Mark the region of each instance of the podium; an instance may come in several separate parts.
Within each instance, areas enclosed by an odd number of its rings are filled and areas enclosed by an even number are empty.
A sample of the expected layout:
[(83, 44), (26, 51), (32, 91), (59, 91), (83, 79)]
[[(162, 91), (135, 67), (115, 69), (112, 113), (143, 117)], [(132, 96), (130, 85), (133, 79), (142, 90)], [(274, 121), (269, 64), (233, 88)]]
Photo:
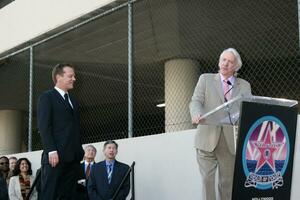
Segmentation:
[(297, 107), (298, 102), (294, 100), (255, 96), (238, 96), (216, 108), (208, 112), (202, 116), (203, 122), (201, 123), (220, 126), (232, 124), (233, 128), (236, 152), (235, 167), (232, 194), (232, 200), (289, 200), (290, 198), (292, 175), (294, 151), (297, 120)]

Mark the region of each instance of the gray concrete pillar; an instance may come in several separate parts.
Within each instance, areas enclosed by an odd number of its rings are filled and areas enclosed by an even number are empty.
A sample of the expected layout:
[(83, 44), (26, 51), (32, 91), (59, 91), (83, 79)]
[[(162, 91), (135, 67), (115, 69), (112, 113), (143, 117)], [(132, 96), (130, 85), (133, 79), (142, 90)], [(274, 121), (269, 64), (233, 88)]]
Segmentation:
[(0, 110), (0, 153), (1, 155), (6, 154), (19, 153), (21, 149), (22, 138), (22, 134), (24, 130), (23, 127), (23, 113), (22, 111), (14, 110)]
[(193, 128), (189, 112), (189, 103), (195, 87), (199, 77), (198, 68), (198, 62), (190, 59), (174, 59), (166, 62), (165, 65), (165, 128), (165, 132), (173, 132)]

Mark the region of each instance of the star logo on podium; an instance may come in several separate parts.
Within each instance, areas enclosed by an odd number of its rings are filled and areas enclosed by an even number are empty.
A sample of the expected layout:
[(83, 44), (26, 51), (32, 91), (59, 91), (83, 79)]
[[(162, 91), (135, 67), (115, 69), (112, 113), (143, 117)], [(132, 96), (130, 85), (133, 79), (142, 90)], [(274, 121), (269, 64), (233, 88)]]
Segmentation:
[(282, 144), (277, 142), (274, 142), (271, 135), (272, 131), (272, 124), (269, 122), (265, 130), (265, 135), (263, 141), (258, 141), (254, 142), (254, 146), (256, 147), (259, 152), (260, 155), (256, 166), (255, 172), (259, 171), (263, 166), (267, 163), (269, 166), (273, 171), (274, 172), (276, 171), (275, 166), (275, 154)]

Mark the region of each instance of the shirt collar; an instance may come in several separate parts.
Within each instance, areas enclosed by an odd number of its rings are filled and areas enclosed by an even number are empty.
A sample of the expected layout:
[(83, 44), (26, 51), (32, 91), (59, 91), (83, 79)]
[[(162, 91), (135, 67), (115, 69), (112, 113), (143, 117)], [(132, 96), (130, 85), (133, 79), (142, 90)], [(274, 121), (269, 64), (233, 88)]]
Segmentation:
[(105, 159), (106, 165), (106, 166), (111, 165), (113, 166), (115, 162), (115, 160), (110, 161), (106, 160)]
[(60, 95), (64, 98), (64, 95), (67, 93), (68, 95), (68, 93), (57, 87), (55, 86), (54, 88), (58, 91)]
[[(227, 80), (229, 80), (232, 85), (234, 85), (235, 79), (235, 77), (234, 76), (230, 76)], [(225, 80), (226, 80), (224, 76), (221, 74), (220, 74), (222, 85), (224, 81)]]
[(94, 161), (90, 162), (90, 163), (85, 160), (84, 162), (86, 166), (89, 164), (93, 165), (94, 163)]

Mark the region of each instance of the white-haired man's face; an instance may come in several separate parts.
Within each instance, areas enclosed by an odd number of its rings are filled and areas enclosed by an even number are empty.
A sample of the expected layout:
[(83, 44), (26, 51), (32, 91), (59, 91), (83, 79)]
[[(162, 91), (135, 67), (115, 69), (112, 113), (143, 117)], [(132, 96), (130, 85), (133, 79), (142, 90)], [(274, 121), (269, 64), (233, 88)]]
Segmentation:
[(96, 154), (96, 152), (94, 148), (87, 146), (89, 147), (86, 147), (84, 151), (85, 151), (84, 159), (85, 157), (85, 159), (90, 161), (94, 161)]
[(17, 160), (15, 159), (9, 159), (9, 168), (11, 171), (14, 170), (14, 169), (16, 165)]
[(234, 75), (236, 68), (236, 59), (234, 55), (230, 52), (224, 52), (222, 56), (219, 61), (219, 66), (220, 70), (219, 71), (225, 78), (229, 78), (230, 76)]

